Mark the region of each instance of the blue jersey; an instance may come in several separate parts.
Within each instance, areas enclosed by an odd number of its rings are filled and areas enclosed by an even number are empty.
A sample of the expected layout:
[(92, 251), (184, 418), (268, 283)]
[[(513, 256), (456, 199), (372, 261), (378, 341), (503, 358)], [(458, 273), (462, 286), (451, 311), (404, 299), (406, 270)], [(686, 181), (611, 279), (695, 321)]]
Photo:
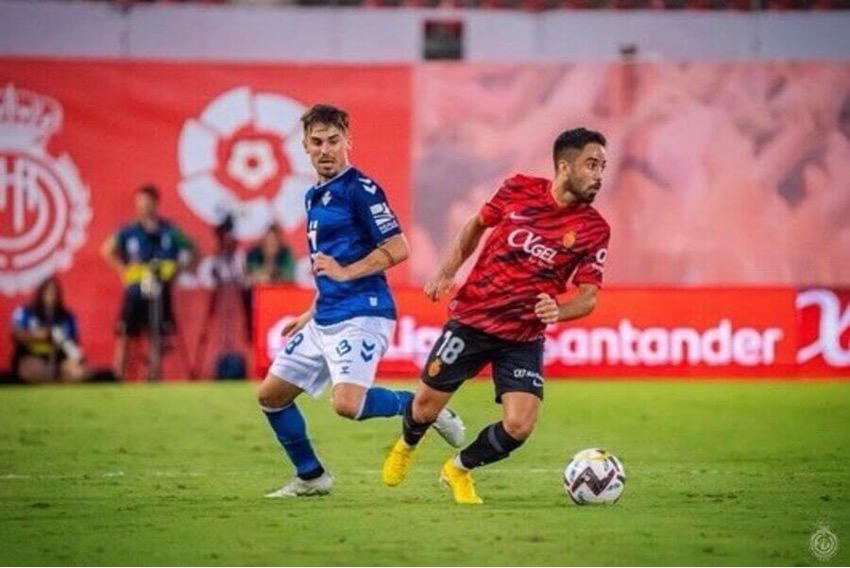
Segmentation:
[[(363, 173), (349, 166), (335, 178), (311, 188), (306, 193), (308, 240), (311, 255), (320, 252), (332, 257), (343, 267), (355, 262), (371, 253), (382, 242), (402, 231), (382, 189)], [(326, 276), (316, 277), (318, 295), (314, 319), (318, 325), (329, 325), (360, 316), (396, 318), (395, 305), (385, 276), (383, 272), (346, 282), (337, 282)]]
[[(60, 328), (65, 338), (69, 339), (76, 343), (79, 341), (76, 320), (71, 312), (58, 313), (53, 321), (41, 316), (29, 306), (20, 306), (13, 311), (11, 324), (13, 329), (30, 332), (40, 328)], [(51, 339), (38, 340), (34, 339), (18, 346), (31, 355), (49, 356), (57, 349)]]
[(123, 278), (131, 291), (138, 291), (139, 284), (147, 267), (155, 260), (159, 263), (160, 277), (164, 280), (169, 280), (175, 275), (177, 265), (181, 255), (185, 251), (191, 250), (192, 244), (177, 227), (165, 220), (159, 218), (155, 232), (149, 232), (138, 222), (131, 223), (120, 229), (115, 235), (116, 249), (118, 256), (128, 266)]

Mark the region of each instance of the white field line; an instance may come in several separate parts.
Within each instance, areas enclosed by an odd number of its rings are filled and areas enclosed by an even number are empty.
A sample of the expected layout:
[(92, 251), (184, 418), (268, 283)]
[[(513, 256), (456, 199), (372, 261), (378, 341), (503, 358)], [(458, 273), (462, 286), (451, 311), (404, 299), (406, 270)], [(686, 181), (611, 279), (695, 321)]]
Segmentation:
[[(0, 481), (37, 480), (69, 480), (92, 479), (103, 479), (129, 477), (160, 478), (211, 477), (258, 475), (267, 475), (268, 471), (248, 470), (214, 471), (186, 471), (172, 470), (156, 471), (141, 471), (131, 472), (117, 471), (82, 474), (36, 473), (6, 473), (0, 474)], [(501, 475), (558, 474), (561, 470), (553, 469), (508, 469), (490, 470)], [(378, 476), (382, 471), (369, 469), (367, 470), (356, 470), (344, 472), (343, 475), (361, 475)]]

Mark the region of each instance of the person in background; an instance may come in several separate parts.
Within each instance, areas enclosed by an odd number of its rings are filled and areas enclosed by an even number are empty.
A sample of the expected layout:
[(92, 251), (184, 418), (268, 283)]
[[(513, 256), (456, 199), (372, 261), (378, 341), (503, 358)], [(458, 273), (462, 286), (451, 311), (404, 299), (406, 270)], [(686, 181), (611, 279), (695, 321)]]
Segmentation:
[(119, 320), (116, 327), (115, 372), (119, 378), (124, 378), (129, 338), (140, 336), (143, 331), (150, 331), (150, 320), (151, 302), (161, 301), (160, 334), (167, 335), (174, 331), (171, 285), (181, 270), (189, 265), (194, 255), (194, 246), (181, 230), (158, 214), (159, 192), (154, 185), (144, 185), (135, 192), (136, 220), (128, 224), (107, 239), (102, 248), (102, 255), (121, 277), (124, 284), (124, 297)]
[(268, 228), (261, 241), (250, 249), (247, 254), (247, 267), (248, 281), (250, 285), (277, 283), (292, 283), (295, 278), (295, 265), (293, 253), (288, 245), (283, 239), (279, 226), (272, 224)]
[(253, 323), (251, 315), (253, 314), (253, 286), (263, 284), (287, 284), (295, 282), (295, 261), (293, 252), (283, 238), (280, 228), (277, 224), (271, 224), (259, 242), (248, 250), (246, 258), (246, 279), (245, 302), (248, 315), (247, 322), (247, 330), (249, 341), (253, 335)]
[(13, 371), (18, 381), (30, 384), (52, 382), (79, 382), (89, 378), (90, 373), (83, 363), (83, 355), (79, 345), (79, 336), (75, 317), (64, 305), (58, 280), (54, 277), (50, 277), (39, 285), (31, 301), (27, 304), (19, 307), (13, 312), (11, 324), (11, 333), (14, 345), (12, 360)]

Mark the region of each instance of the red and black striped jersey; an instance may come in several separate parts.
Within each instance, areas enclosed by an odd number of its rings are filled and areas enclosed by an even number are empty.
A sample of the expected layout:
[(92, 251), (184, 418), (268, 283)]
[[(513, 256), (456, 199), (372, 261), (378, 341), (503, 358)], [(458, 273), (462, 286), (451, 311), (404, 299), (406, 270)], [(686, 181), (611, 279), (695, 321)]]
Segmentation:
[(479, 216), (484, 225), (493, 228), (471, 273), (449, 305), (449, 316), (460, 322), (504, 339), (519, 341), (532, 341), (542, 337), (545, 326), (534, 314), (538, 294), (547, 293), (552, 297), (564, 293), (571, 278), (574, 284), (589, 283), (601, 286), (610, 232), (610, 226), (593, 207), (587, 204), (578, 204), (565, 207), (556, 202), (550, 192), (551, 181), (517, 174), (506, 181), (482, 208)]

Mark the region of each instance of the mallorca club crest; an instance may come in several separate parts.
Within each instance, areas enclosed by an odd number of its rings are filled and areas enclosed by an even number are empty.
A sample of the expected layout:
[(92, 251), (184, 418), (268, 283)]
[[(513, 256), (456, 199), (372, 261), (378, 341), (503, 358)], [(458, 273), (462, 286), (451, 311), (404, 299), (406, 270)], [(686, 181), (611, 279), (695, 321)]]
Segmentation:
[(47, 152), (47, 144), (50, 137), (61, 128), (63, 118), (62, 107), (55, 99), (16, 87), (9, 82), (0, 92), (0, 293), (11, 295), (28, 291), (57, 271), (69, 267), (74, 253), (84, 242), (86, 228), (91, 218), (90, 192), (81, 180), (76, 166), (67, 154), (53, 156)]
[(301, 144), (300, 117), (306, 109), (300, 103), (278, 94), (253, 92), (249, 87), (238, 87), (222, 94), (208, 104), (197, 119), (191, 118), (184, 123), (178, 142), (178, 159), (182, 180), (178, 188), (181, 198), (196, 215), (211, 225), (217, 224), (227, 212), (235, 214), (235, 234), (241, 241), (259, 238), (273, 221), (287, 232), (293, 231), (304, 222), (304, 194), (314, 182), (314, 172)]

